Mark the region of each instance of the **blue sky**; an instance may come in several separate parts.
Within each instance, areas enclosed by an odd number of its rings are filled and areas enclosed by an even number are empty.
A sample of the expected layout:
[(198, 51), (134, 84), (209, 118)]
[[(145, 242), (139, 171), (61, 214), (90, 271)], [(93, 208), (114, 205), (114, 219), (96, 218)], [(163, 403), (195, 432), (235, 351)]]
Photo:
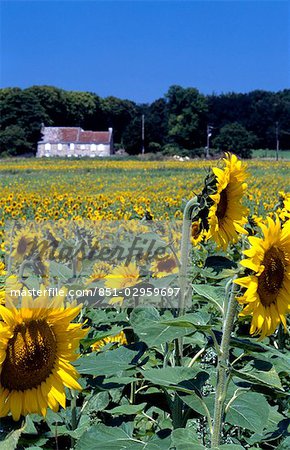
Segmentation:
[(1, 1), (1, 87), (15, 86), (24, 87), (47, 84), (70, 90), (84, 90), (96, 93), (103, 97), (110, 95), (131, 99), (137, 102), (149, 102), (163, 96), (172, 84), (195, 87), (205, 94), (234, 91), (239, 92), (261, 89), (277, 91), (290, 86), (289, 43), (290, 38), (289, 23), (289, 1), (139, 1), (92, 1)]

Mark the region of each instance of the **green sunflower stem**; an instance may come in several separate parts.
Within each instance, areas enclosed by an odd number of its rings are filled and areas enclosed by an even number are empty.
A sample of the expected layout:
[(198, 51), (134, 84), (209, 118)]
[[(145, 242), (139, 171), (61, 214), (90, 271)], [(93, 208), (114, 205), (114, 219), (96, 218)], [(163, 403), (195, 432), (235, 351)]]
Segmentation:
[(182, 233), (181, 248), (180, 268), (179, 275), (180, 296), (179, 307), (179, 316), (184, 315), (186, 296), (187, 292), (186, 288), (187, 282), (187, 270), (188, 258), (190, 246), (190, 241), (192, 221), (192, 214), (193, 210), (197, 203), (197, 197), (194, 197), (186, 204), (183, 215)]
[[(197, 203), (197, 199), (195, 196), (186, 204), (183, 215), (181, 250), (179, 277), (179, 282), (180, 292), (178, 309), (178, 316), (184, 315), (187, 292), (187, 272), (188, 258), (190, 246), (190, 240), (193, 208)], [(183, 416), (183, 404), (181, 399), (176, 393), (174, 398), (172, 414), (173, 420), (173, 427), (178, 428), (182, 426)], [(183, 339), (179, 338), (174, 340), (175, 348), (175, 362), (176, 366), (182, 366), (183, 348)]]
[[(75, 430), (77, 427), (77, 421), (78, 423), (77, 416), (77, 411), (76, 406), (77, 394), (74, 390), (70, 390), (71, 404), (71, 426), (72, 430)], [(74, 447), (75, 443), (75, 438), (71, 437), (71, 444), (72, 448)]]
[(72, 428), (74, 431), (77, 427), (77, 417), (76, 406), (76, 402), (77, 398), (76, 397), (76, 393), (72, 391), (71, 394), (72, 398), (71, 403), (71, 422)]
[[(229, 361), (230, 340), (236, 315), (238, 302), (235, 297), (236, 293), (236, 286), (233, 282), (231, 293), (225, 314), (222, 339), (220, 347), (220, 353), (218, 356), (217, 379), (216, 393), (215, 397), (214, 416), (212, 437), (211, 444), (211, 448), (219, 447), (221, 437), (223, 420), (224, 416), (225, 404), (229, 375), (228, 371), (229, 367)], [(236, 278), (235, 276), (232, 281)]]

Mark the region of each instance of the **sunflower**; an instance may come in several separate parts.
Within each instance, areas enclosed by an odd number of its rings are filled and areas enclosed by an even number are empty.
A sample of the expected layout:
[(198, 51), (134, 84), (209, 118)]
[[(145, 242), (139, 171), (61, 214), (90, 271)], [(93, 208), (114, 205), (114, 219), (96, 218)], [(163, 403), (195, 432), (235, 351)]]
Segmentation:
[[(9, 298), (17, 307), (18, 299), (19, 295), (18, 294), (22, 289), (23, 285), (19, 282), (18, 277), (15, 275), (11, 275), (5, 279), (5, 298)], [(6, 302), (4, 301), (3, 305)]]
[(94, 351), (99, 351), (101, 348), (110, 343), (118, 344), (118, 346), (128, 344), (124, 331), (120, 331), (117, 335), (112, 336), (108, 336), (102, 339), (98, 340), (91, 345), (91, 349)]
[(202, 224), (201, 219), (199, 219), (197, 220), (192, 222), (191, 231), (191, 242), (193, 246), (198, 246), (199, 243), (205, 238), (206, 234), (205, 230), (202, 228)]
[(159, 278), (165, 277), (166, 276), (172, 274), (178, 273), (179, 269), (175, 256), (173, 254), (171, 255), (166, 255), (162, 258), (157, 259), (153, 262), (151, 266), (151, 270), (153, 273), (154, 277)]
[(241, 163), (234, 154), (226, 154), (226, 158), (224, 158), (225, 166), (224, 170), (217, 168), (212, 169), (216, 179), (216, 193), (209, 196), (213, 203), (209, 208), (208, 219), (209, 228), (207, 238), (213, 238), (219, 247), (225, 250), (230, 242), (236, 242), (238, 239), (238, 233), (247, 233), (242, 226), (247, 222), (246, 216), (248, 210), (242, 206), (241, 201), (247, 186), (244, 182), (246, 175)]
[(271, 218), (267, 218), (267, 225), (260, 224), (264, 236), (263, 238), (253, 237), (248, 237), (251, 247), (243, 252), (248, 258), (241, 261), (241, 264), (252, 271), (250, 275), (237, 279), (235, 282), (246, 289), (245, 294), (237, 298), (240, 304), (246, 305), (240, 315), (243, 316), (252, 316), (250, 334), (261, 334), (261, 338), (272, 334), (281, 321), (286, 330), (286, 320), (285, 316), (290, 309), (290, 221), (287, 222), (282, 229), (279, 219), (274, 222)]
[(105, 286), (112, 289), (124, 289), (127, 287), (131, 287), (135, 285), (139, 282), (140, 275), (139, 270), (135, 262), (132, 262), (127, 265), (123, 263), (115, 267), (110, 274), (109, 274), (104, 278), (106, 279)]
[(17, 231), (13, 237), (13, 248), (11, 256), (14, 258), (15, 262), (22, 262), (24, 258), (28, 256), (36, 240), (39, 236), (32, 232), (28, 229), (22, 229), (18, 231)]
[(289, 196), (285, 198), (283, 202), (283, 208), (280, 210), (279, 217), (283, 222), (289, 220), (290, 218), (290, 194), (287, 195)]
[(124, 301), (124, 297), (120, 296), (113, 296), (108, 302), (108, 304), (115, 306), (116, 305), (120, 307), (122, 306)]
[(4, 305), (5, 303), (5, 292), (2, 286), (0, 289), (0, 305)]
[(4, 319), (0, 323), (0, 417), (4, 417), (11, 412), (13, 419), (17, 421), (21, 415), (26, 415), (30, 413), (38, 413), (45, 416), (48, 407), (57, 412), (59, 405), (66, 407), (65, 386), (72, 389), (82, 389), (77, 381), (79, 375), (71, 364), (79, 356), (75, 353), (79, 345), (79, 340), (85, 336), (88, 329), (81, 329), (82, 324), (70, 323), (79, 313), (81, 305), (72, 304), (64, 306), (62, 296), (51, 299), (47, 297), (39, 297), (34, 300), (29, 296), (27, 291), (27, 296), (23, 298), (21, 309), (16, 309), (11, 302), (10, 307), (0, 306), (0, 316)]
[(87, 285), (91, 283), (96, 282), (100, 280), (105, 278), (107, 276), (111, 269), (111, 265), (105, 262), (101, 261), (99, 262), (94, 264), (93, 269), (93, 271), (89, 278), (88, 278), (86, 283)]
[(0, 276), (2, 276), (6, 274), (5, 265), (1, 260), (0, 262)]

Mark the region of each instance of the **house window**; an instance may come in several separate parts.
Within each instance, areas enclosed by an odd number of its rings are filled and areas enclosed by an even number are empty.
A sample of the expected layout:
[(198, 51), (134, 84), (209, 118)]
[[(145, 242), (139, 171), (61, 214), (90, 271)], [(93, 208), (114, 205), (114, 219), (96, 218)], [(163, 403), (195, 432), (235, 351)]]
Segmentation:
[(75, 146), (75, 144), (74, 143), (70, 143), (70, 150), (74, 150)]
[(96, 144), (91, 144), (91, 151), (94, 152), (95, 152), (97, 148)]
[(58, 146), (58, 150), (62, 150), (62, 144), (59, 143)]
[(85, 149), (85, 145), (83, 144), (82, 143), (80, 147), (83, 151)]
[(50, 151), (51, 149), (51, 144), (50, 143), (46, 143), (45, 145), (45, 149), (46, 151)]

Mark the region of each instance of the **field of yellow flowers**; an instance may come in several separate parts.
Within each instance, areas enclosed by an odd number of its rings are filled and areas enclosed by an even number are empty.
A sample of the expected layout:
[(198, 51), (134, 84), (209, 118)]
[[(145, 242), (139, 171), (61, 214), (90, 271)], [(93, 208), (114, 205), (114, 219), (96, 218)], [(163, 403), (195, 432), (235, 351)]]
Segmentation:
[[(23, 218), (37, 220), (53, 220), (61, 218), (86, 218), (92, 220), (119, 220), (145, 217), (146, 210), (160, 220), (171, 218), (181, 218), (184, 205), (201, 187), (208, 170), (215, 163), (202, 161), (181, 162), (173, 161), (158, 162), (85, 160), (81, 161), (51, 160), (10, 160), (0, 162), (1, 197), (0, 202), (0, 218), (2, 226), (4, 220)], [(277, 202), (280, 191), (290, 191), (290, 162), (251, 161), (247, 163), (249, 175), (247, 196), (250, 202), (254, 199), (252, 213), (262, 215), (272, 211)]]
[(227, 153), (222, 161), (60, 160), (0, 160), (0, 234), (0, 450), (143, 450), (287, 450), (290, 446), (289, 393), (290, 357), (287, 315), (290, 309), (290, 162), (258, 161), (241, 161)]

